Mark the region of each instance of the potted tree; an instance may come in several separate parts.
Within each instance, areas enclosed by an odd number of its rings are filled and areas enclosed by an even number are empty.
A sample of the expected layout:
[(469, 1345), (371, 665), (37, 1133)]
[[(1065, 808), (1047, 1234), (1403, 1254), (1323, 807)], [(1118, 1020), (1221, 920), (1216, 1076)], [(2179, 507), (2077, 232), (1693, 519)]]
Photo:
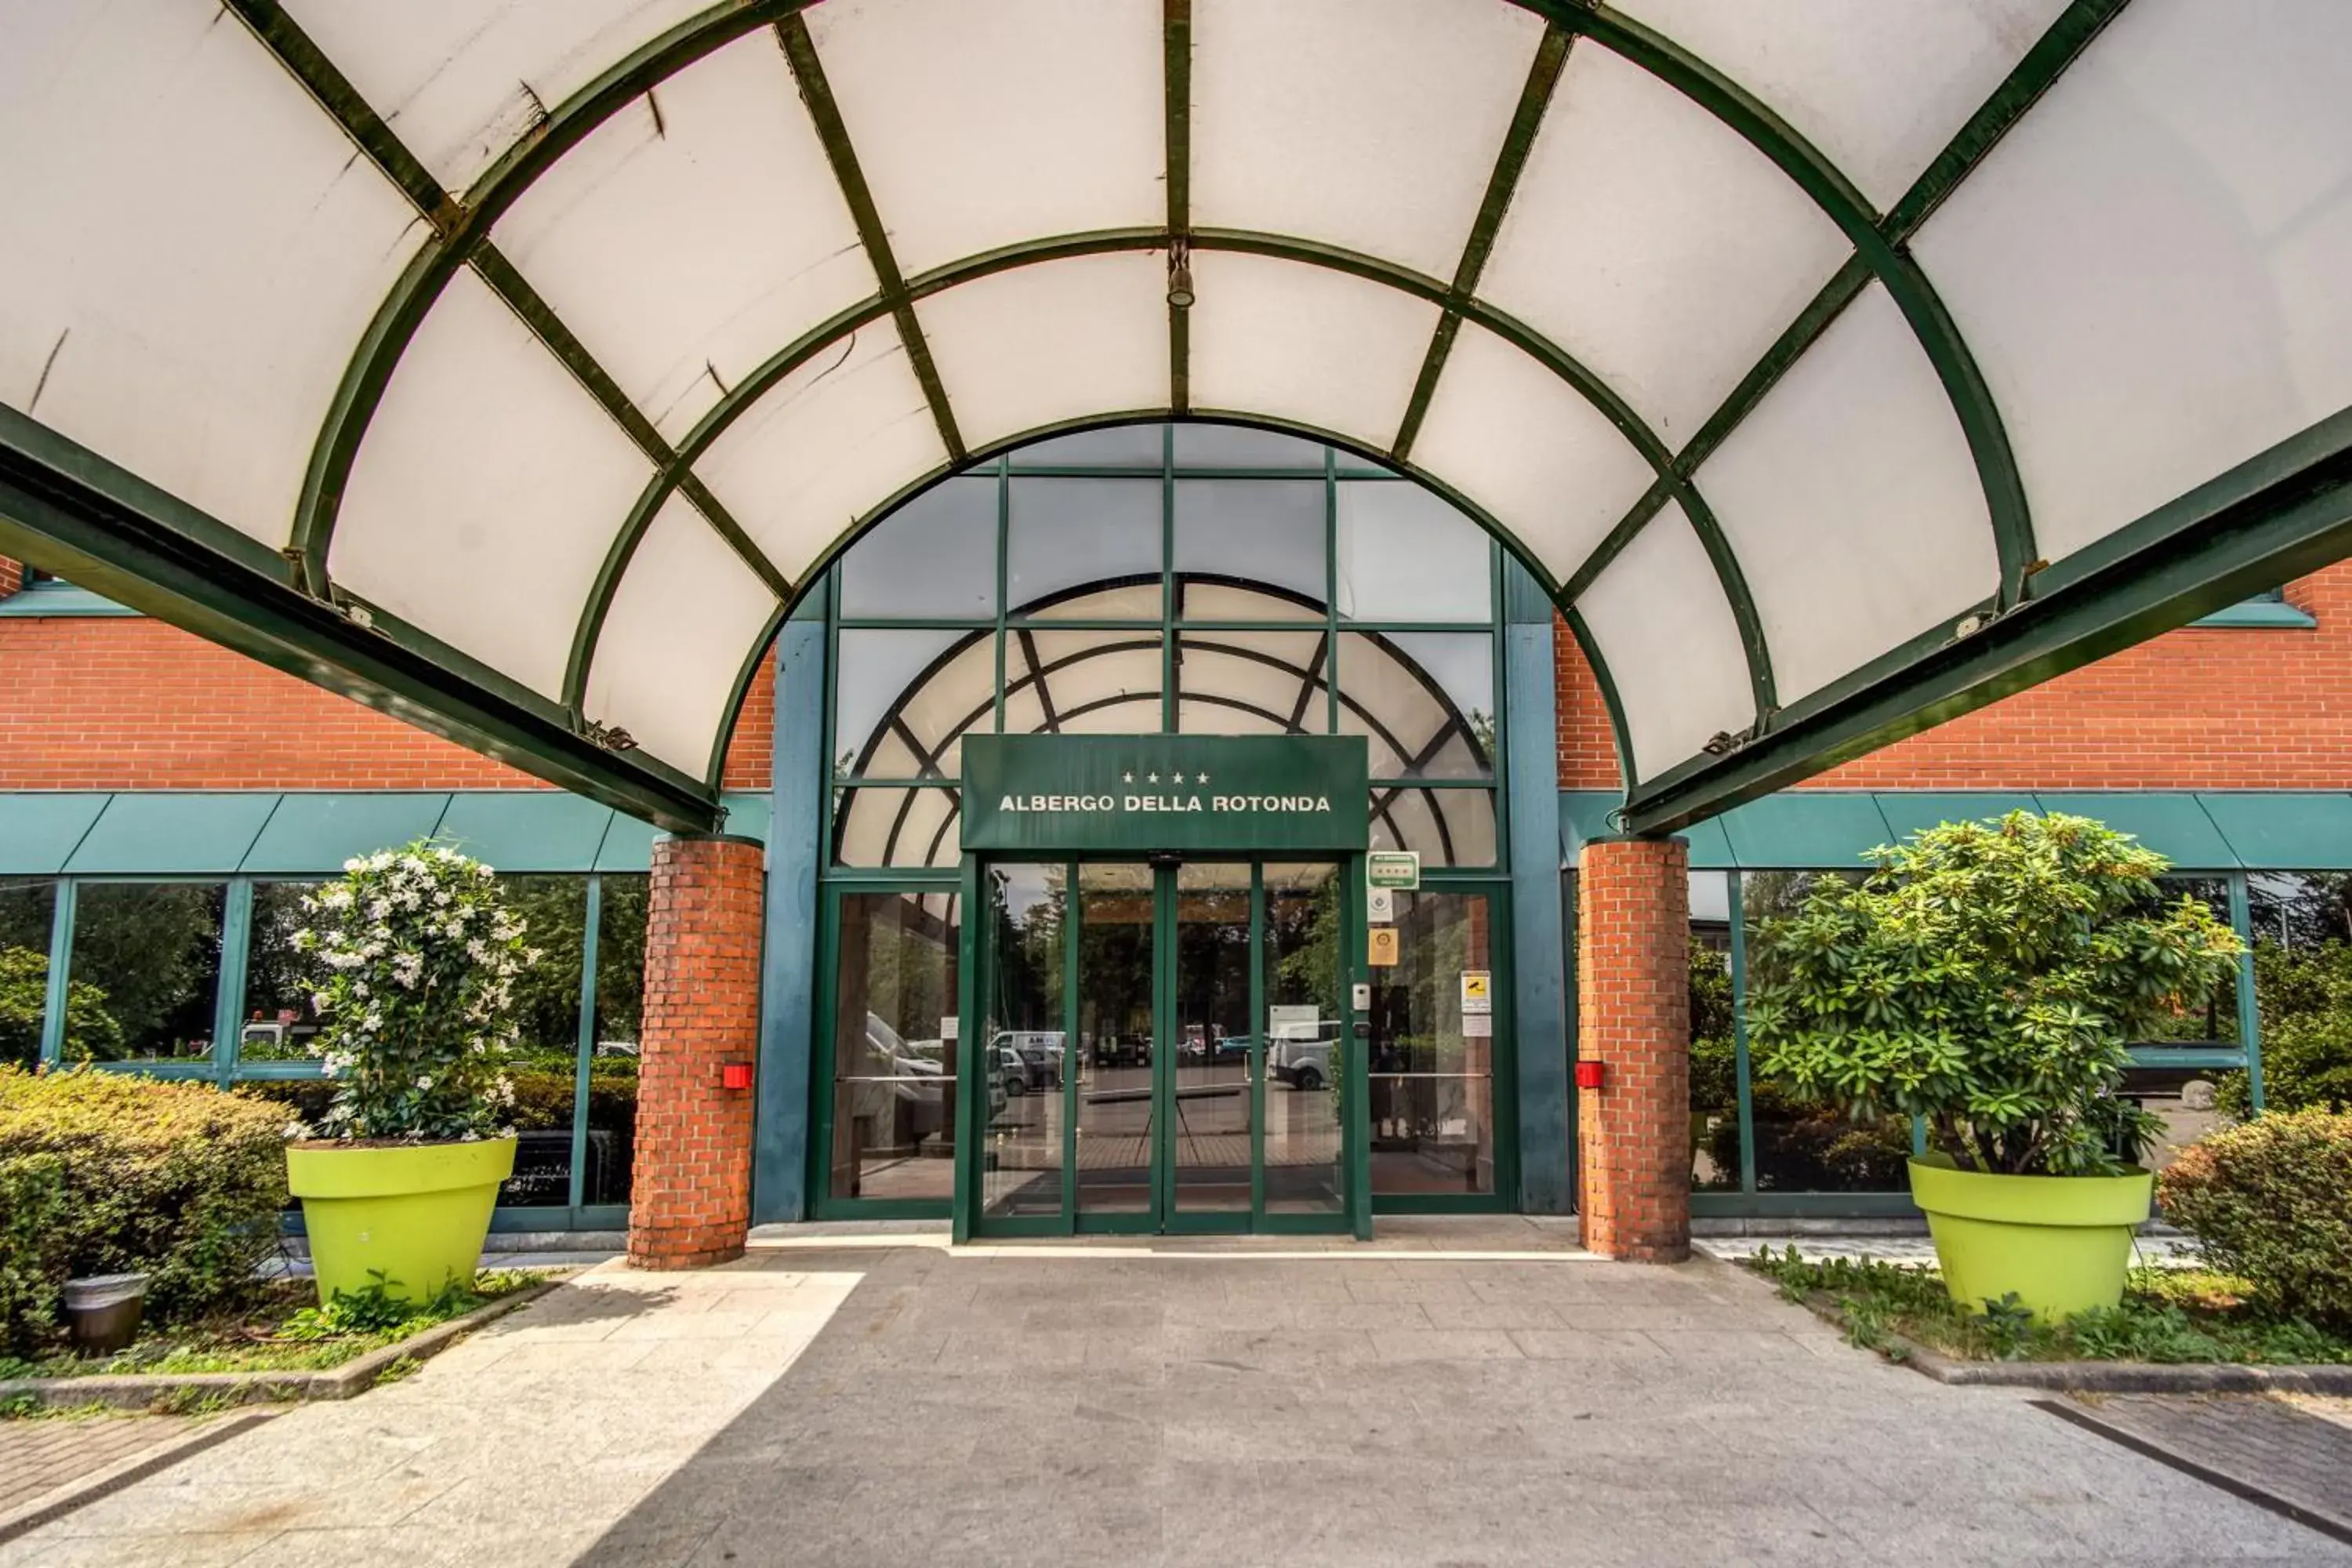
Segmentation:
[(289, 1144), (289, 1189), (302, 1203), (321, 1303), (379, 1285), (393, 1297), (418, 1301), (472, 1280), (499, 1184), (512, 1171), (517, 1141), (499, 1125), (513, 1091), (498, 1067), (519, 1030), (511, 1017), (513, 981), (541, 955), (525, 945), (525, 922), (507, 910), (491, 868), (446, 847), (423, 840), (345, 863), (345, 875), (304, 900), (307, 922), (290, 940), (320, 970), (313, 1005), (322, 1023), (310, 1047), (338, 1086), (319, 1129), (329, 1136)]
[(2132, 1038), (2148, 1038), (2165, 1017), (2200, 1007), (2235, 969), (2240, 940), (2194, 898), (2165, 903), (2155, 880), (2169, 863), (2132, 838), (2084, 817), (2016, 812), (1992, 823), (1944, 824), (1876, 854), (1877, 868), (1857, 884), (1823, 879), (1796, 912), (1764, 922), (1758, 937), (1760, 969), (1775, 977), (1750, 995), (1748, 1020), (1761, 1071), (1797, 1099), (1832, 1105), (1859, 1121), (1894, 1115), (1923, 1119), (1929, 1152), (1909, 1163), (1912, 1199), (1927, 1215), (1948, 1289), (1971, 1309), (2011, 1297), (2041, 1316), (2063, 1316), (2120, 1300), (2134, 1228), (2149, 1215), (2153, 1174), (2137, 1164), (2158, 1123), (2119, 1094)]

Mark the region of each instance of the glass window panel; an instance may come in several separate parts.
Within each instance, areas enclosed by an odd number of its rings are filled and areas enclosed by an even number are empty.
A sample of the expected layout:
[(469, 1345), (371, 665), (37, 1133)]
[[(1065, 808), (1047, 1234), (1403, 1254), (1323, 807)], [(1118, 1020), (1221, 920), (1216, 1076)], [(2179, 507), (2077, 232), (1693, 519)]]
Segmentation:
[[(962, 645), (941, 656), (920, 682), (896, 699), (897, 725), (889, 727), (902, 749), (900, 764), (907, 770), (896, 776), (957, 776), (960, 772), (961, 737), (975, 728), (988, 729), (993, 722), (996, 640), (992, 631), (964, 633)], [(875, 765), (867, 770), (880, 776), (885, 770)]]
[(1328, 862), (1297, 865), (1266, 864), (1263, 870), (1265, 900), (1265, 1196), (1267, 1212), (1335, 1212), (1341, 1205), (1344, 1185), (1339, 1074), (1334, 1068), (1340, 1039), (1341, 954), (1346, 938), (1339, 900), (1340, 869)]
[(1108, 467), (1147, 468), (1157, 474), (1162, 468), (1164, 450), (1164, 427), (1156, 424), (1115, 426), (1054, 437), (1016, 448), (1008, 455), (1014, 470), (1026, 467)]
[(960, 790), (940, 787), (864, 787), (836, 790), (832, 855), (835, 865), (864, 868), (954, 867), (960, 859)]
[(1059, 865), (1013, 864), (990, 868), (988, 888), (991, 953), (986, 1003), (987, 1074), (993, 1079), (982, 1187), (982, 1211), (993, 1215), (1060, 1214), (1064, 1201), (1064, 1141), (1065, 994), (1069, 911), (1066, 873)]
[[(868, 770), (865, 759), (878, 749), (893, 720), (908, 695), (936, 671), (953, 667), (960, 684), (968, 689), (976, 671), (953, 658), (959, 644), (976, 637), (986, 643), (986, 635), (948, 630), (851, 629), (838, 633), (835, 673), (835, 748), (836, 771), (845, 773)], [(992, 648), (979, 678), (990, 683), (971, 694), (972, 701), (983, 700), (993, 679)]]
[[(1328, 589), (1326, 565), (1326, 489), (1321, 481), (1179, 479), (1174, 486), (1174, 565), (1177, 573), (1265, 583), (1297, 596), (1295, 603), (1267, 595), (1268, 611), (1285, 605), (1290, 616), (1321, 616)], [(1178, 606), (1180, 616), (1193, 617), (1214, 613), (1190, 602), (1189, 597)]]
[(1163, 586), (1157, 577), (1135, 580), (1117, 586), (1072, 591), (1047, 606), (1022, 612), (1023, 616), (1061, 620), (1117, 620), (1157, 624), (1162, 616)]
[(1308, 605), (1286, 594), (1272, 593), (1258, 587), (1216, 582), (1196, 577), (1176, 579), (1177, 618), (1194, 622), (1215, 621), (1297, 621), (1319, 624), (1326, 617), (1320, 602)]
[(2229, 1118), (2219, 1097), (2221, 1073), (2213, 1069), (2163, 1066), (2127, 1068), (2119, 1094), (2158, 1118), (2162, 1129), (2142, 1156), (2148, 1168), (2160, 1171), (2173, 1163), (2183, 1149), (2227, 1124)]
[(1339, 672), (1341, 697), (1340, 732), (1367, 735), (1372, 776), (1492, 777), (1496, 735), (1492, 637), (1484, 633), (1347, 633), (1340, 637)]
[(1338, 611), (1342, 619), (1487, 622), (1493, 617), (1490, 541), (1479, 525), (1420, 484), (1345, 479), (1337, 486)]
[(293, 935), (309, 925), (310, 917), (302, 906), (320, 884), (313, 882), (263, 882), (254, 886), (247, 962), (237, 1050), (238, 1063), (306, 1061), (320, 1022), (310, 1001), (320, 979), (314, 961), (294, 951)]
[(1062, 632), (1036, 631), (1008, 639), (1006, 684), (1009, 696), (1017, 691), (1034, 695), (1039, 703), (1040, 730), (1052, 732), (1086, 733), (1157, 732), (1161, 729), (1162, 639), (1156, 632), (1107, 631)]
[(1202, 423), (1180, 423), (1174, 426), (1174, 454), (1176, 468), (1300, 470), (1321, 473), (1326, 462), (1324, 445), (1308, 439), (1252, 426)]
[(86, 882), (77, 889), (69, 975), (75, 993), (93, 986), (91, 1026), (80, 1038), (68, 1041), (68, 1060), (204, 1061), (211, 1057), (226, 893), (223, 884)]
[[(1750, 1085), (1759, 1190), (1797, 1192), (1827, 1191), (1901, 1192), (1906, 1185), (1906, 1163), (1912, 1149), (1909, 1121), (1893, 1116), (1864, 1124), (1847, 1120), (1836, 1107), (1801, 1103), (1759, 1072)], [(1861, 872), (1783, 870), (1743, 873), (1742, 911), (1747, 930), (1747, 983), (1752, 988), (1776, 980), (1774, 961), (1758, 946), (1759, 927), (1769, 919), (1796, 913), (1815, 886), (1825, 877), (1859, 881)]]
[(621, 1205), (630, 1201), (638, 1085), (649, 877), (643, 875), (606, 875), (602, 879), (593, 1054), (589, 1065), (589, 1100), (581, 1201), (588, 1205)]
[(1494, 1192), (1494, 1014), (1465, 1019), (1461, 1010), (1461, 977), (1465, 972), (1493, 972), (1492, 910), (1488, 894), (1424, 889), (1395, 894), (1399, 963), (1371, 970), (1370, 1090), (1371, 1187), (1374, 1194), (1485, 1194)]
[[(45, 1019), (48, 967), (55, 900), (55, 883), (51, 879), (0, 879), (0, 1066), (33, 1067), (38, 1058)], [(68, 1032), (82, 1009), (68, 1004)]]
[(859, 541), (842, 559), (841, 613), (845, 616), (978, 618), (992, 616), (995, 608), (997, 481), (993, 477), (963, 477), (950, 479), (913, 498)]
[(835, 978), (829, 1195), (835, 1198), (948, 1200), (953, 1192), (958, 1049), (958, 900), (948, 893), (843, 893), (836, 903), (840, 934)]
[(2316, 948), (2324, 944), (2352, 942), (2352, 875), (2335, 873), (2255, 872), (2248, 876), (2250, 927), (2253, 942), (2294, 950)]
[[(1162, 565), (1161, 489), (1158, 480), (1110, 479), (1030, 479), (1011, 480), (1007, 569), (1009, 612), (1016, 615), (1065, 616), (1076, 612), (1055, 602), (1078, 587), (1159, 575)], [(1150, 614), (1156, 619), (1160, 612), (1156, 592)]]
[[(2205, 1003), (2192, 1009), (2177, 1011), (2158, 1020), (2146, 1037), (2153, 1042), (2235, 1045), (2239, 1038), (2235, 969)], [(2227, 880), (2223, 878), (2171, 875), (2158, 878), (2160, 893), (2166, 902), (2174, 902), (2186, 896), (2202, 902), (2223, 925), (2229, 925), (2231, 918)]]
[(1079, 867), (1078, 1080), (1076, 1087), (1079, 1158), (1073, 1183), (1075, 1205), (1082, 1212), (1142, 1213), (1151, 1208), (1154, 1176), (1155, 924), (1152, 869), (1147, 866), (1093, 862)]
[(581, 1034), (581, 1000), (587, 878), (575, 876), (505, 875), (497, 879), (509, 910), (526, 923), (526, 942), (542, 951), (541, 960), (518, 976), (514, 987), (514, 1015), (520, 1033), (502, 1068), (516, 1095), (511, 1116), (519, 1139), (514, 1173), (501, 1187), (499, 1203), (508, 1206), (563, 1205), (570, 1201), (577, 1066)]
[(1324, 681), (1325, 636), (1315, 632), (1209, 632), (1181, 633), (1176, 668), (1178, 730), (1184, 733), (1225, 734), (1324, 733), (1328, 729), (1328, 700)]
[(1740, 1186), (1740, 1158), (1730, 952), (1728, 876), (1719, 871), (1689, 873), (1688, 1004), (1689, 1007), (1691, 1180), (1694, 1190), (1733, 1191)]
[(1491, 791), (1472, 788), (1425, 789), (1398, 786), (1374, 788), (1371, 797), (1370, 847), (1419, 852), (1425, 867), (1475, 868), (1495, 865), (1496, 855), (1496, 811)]

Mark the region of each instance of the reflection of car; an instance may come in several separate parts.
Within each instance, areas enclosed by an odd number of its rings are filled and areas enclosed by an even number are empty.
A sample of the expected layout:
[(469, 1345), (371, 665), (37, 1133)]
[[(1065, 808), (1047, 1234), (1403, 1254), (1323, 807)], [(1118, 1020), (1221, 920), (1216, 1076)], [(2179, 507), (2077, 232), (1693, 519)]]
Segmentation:
[(256, 1020), (242, 1026), (239, 1036), (239, 1054), (242, 1058), (251, 1060), (297, 1059), (307, 1056), (310, 1039), (319, 1032), (316, 1024), (289, 1022), (282, 1017), (277, 1021)]
[(1333, 1077), (1333, 1048), (1339, 1039), (1340, 1026), (1336, 1019), (1311, 1025), (1286, 1026), (1276, 1030), (1267, 1047), (1267, 1069), (1270, 1075), (1297, 1089), (1311, 1091), (1322, 1088)]
[(1180, 1048), (1180, 1054), (1186, 1062), (1199, 1064), (1220, 1064), (1246, 1062), (1252, 1041), (1246, 1036), (1225, 1036), (1207, 1043), (1190, 1039)]
[(1093, 1065), (1098, 1068), (1143, 1067), (1150, 1065), (1153, 1053), (1153, 1043), (1148, 1036), (1114, 1036), (1097, 1039), (1090, 1047)]
[(1059, 1086), (1065, 1036), (1059, 1031), (1002, 1031), (995, 1037), (991, 1047), (1003, 1058), (1003, 1065), (994, 1067), (1005, 1090), (1014, 1098), (1032, 1091), (1043, 1091)]

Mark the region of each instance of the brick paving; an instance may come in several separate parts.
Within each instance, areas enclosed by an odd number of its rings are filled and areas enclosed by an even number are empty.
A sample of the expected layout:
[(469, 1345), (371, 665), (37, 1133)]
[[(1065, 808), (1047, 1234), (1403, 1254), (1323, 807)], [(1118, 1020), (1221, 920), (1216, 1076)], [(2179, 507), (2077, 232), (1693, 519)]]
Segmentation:
[(2074, 1396), (2070, 1405), (2099, 1426), (2263, 1494), (2329, 1525), (2344, 1539), (2352, 1540), (2352, 1426), (2311, 1412), (2291, 1400), (2260, 1395), (2136, 1395)]
[(78, 1481), (111, 1469), (124, 1462), (167, 1447), (194, 1434), (217, 1417), (130, 1416), (91, 1416), (0, 1421), (0, 1525), (20, 1511)]

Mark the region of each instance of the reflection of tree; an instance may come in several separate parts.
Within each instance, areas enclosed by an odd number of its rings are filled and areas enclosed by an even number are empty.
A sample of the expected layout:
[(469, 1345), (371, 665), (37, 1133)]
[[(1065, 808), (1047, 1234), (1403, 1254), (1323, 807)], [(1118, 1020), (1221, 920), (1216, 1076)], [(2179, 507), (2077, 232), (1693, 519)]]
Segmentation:
[(1338, 875), (1325, 877), (1308, 898), (1293, 891), (1270, 891), (1267, 900), (1268, 938), (1279, 958), (1275, 967), (1276, 1001), (1311, 1001), (1322, 1005), (1337, 1000), (1340, 982), (1339, 956), (1342, 944)]
[(1067, 889), (1060, 877), (1053, 879), (1044, 896), (1027, 902), (1016, 912), (1010, 905), (1010, 879), (1003, 871), (992, 871), (988, 879), (989, 928), (992, 934), (990, 1003), (986, 1010), (992, 1027), (1012, 1030), (1057, 1030), (1063, 1026), (1064, 934), (1066, 920)]
[[(33, 1067), (38, 1059), (47, 1000), (48, 964), (47, 953), (20, 947), (0, 947), (0, 1066)], [(103, 1059), (121, 1056), (122, 1044), (120, 1028), (106, 1008), (106, 992), (83, 981), (69, 984), (65, 1043), (67, 1055)]]
[(602, 878), (597, 959), (595, 1040), (635, 1041), (639, 1037), (642, 1009), (646, 919), (649, 901), (649, 877), (643, 875), (608, 875)]
[(519, 1024), (518, 1063), (542, 1058), (549, 1068), (573, 1061), (578, 1049), (582, 970), (584, 941), (585, 879), (578, 877), (538, 876), (502, 876), (499, 879), (509, 910), (526, 922), (525, 942), (544, 954), (537, 964), (524, 970), (514, 982), (514, 1016)]
[(216, 884), (87, 884), (79, 889), (68, 975), (100, 986), (120, 1032), (115, 1048), (131, 1052), (163, 1051), (210, 1038), (220, 955), (220, 919), (224, 889)]

